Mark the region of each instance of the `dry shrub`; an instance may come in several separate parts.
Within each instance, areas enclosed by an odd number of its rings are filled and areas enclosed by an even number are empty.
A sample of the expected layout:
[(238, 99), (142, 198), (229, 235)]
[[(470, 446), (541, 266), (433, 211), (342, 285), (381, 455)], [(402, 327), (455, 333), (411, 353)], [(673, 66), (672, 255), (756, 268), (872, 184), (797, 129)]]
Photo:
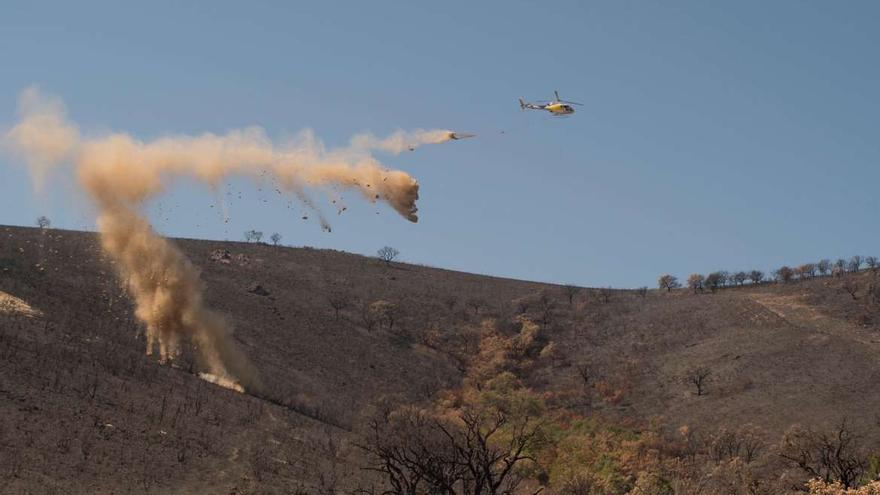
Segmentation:
[(871, 482), (864, 486), (857, 488), (852, 488), (848, 489), (838, 482), (828, 483), (818, 479), (814, 479), (807, 483), (810, 495), (880, 495), (880, 481)]

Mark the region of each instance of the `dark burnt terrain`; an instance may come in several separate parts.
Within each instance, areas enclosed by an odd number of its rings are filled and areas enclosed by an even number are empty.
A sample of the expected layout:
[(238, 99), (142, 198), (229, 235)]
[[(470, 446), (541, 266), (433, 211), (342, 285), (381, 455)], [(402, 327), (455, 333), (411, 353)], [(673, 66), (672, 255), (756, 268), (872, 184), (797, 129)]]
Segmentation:
[[(660, 417), (670, 432), (685, 424), (695, 428), (754, 425), (773, 443), (793, 424), (826, 425), (847, 417), (868, 431), (880, 406), (880, 393), (874, 385), (880, 378), (880, 310), (867, 292), (876, 276), (869, 272), (790, 283), (726, 288), (714, 293), (580, 289), (570, 301), (564, 287), (461, 273), (324, 250), (184, 239), (174, 241), (202, 271), (206, 302), (233, 322), (236, 341), (258, 369), (264, 387), (241, 394), (201, 380), (190, 349), (171, 366), (144, 355), (145, 343), (129, 299), (93, 233), (2, 226), (0, 242), (0, 478), (5, 493), (327, 493), (349, 491), (372, 481), (355, 443), (367, 417), (385, 406), (430, 401), (442, 390), (457, 388), (477, 349), (481, 324), (493, 321), (502, 332), (513, 333), (516, 317), (523, 314), (540, 323), (545, 338), (554, 343), (553, 355), (532, 368), (526, 378), (529, 387), (554, 397), (553, 406), (630, 422)], [(683, 378), (693, 366), (712, 370), (705, 395), (696, 395)], [(579, 369), (587, 363), (601, 385), (584, 399)], [(379, 320), (364, 308), (383, 300), (392, 308)], [(845, 282), (860, 286), (854, 296), (841, 288)]]

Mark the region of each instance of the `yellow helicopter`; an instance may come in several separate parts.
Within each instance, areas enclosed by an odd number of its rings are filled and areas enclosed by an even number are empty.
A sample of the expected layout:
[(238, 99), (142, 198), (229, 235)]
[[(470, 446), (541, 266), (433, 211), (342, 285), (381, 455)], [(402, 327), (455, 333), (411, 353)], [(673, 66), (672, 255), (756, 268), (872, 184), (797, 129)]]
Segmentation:
[(519, 102), (522, 110), (528, 109), (537, 110), (544, 110), (549, 112), (555, 116), (564, 116), (573, 114), (575, 111), (572, 105), (582, 106), (581, 103), (563, 100), (559, 96), (558, 91), (554, 91), (555, 96), (555, 100), (548, 102), (538, 102), (534, 103), (525, 101), (520, 97)]

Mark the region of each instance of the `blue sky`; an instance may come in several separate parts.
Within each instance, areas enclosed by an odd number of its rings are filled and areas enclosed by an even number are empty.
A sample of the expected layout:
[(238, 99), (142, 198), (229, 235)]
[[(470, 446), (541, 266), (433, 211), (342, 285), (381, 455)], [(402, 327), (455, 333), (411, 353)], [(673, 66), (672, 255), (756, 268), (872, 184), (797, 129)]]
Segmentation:
[[(329, 234), (242, 178), (231, 181), (230, 223), (221, 220), (213, 191), (184, 181), (147, 207), (158, 231), (173, 236), (238, 240), (247, 228), (281, 233), (286, 244), (316, 246), (369, 254), (386, 244), (399, 248), (405, 261), (516, 278), (616, 287), (653, 285), (658, 274), (771, 268), (829, 257), (880, 254), (880, 232), (877, 228), (880, 140), (877, 90), (880, 86), (880, 4), (873, 2), (404, 2), (116, 2), (12, 2), (0, 6), (0, 127), (14, 124), (17, 94), (32, 83), (64, 99), (72, 119), (85, 131), (124, 130), (146, 139), (171, 133), (217, 132), (257, 124), (278, 138), (309, 127), (329, 145), (342, 145), (356, 132), (388, 133), (396, 129), (445, 128), (478, 133), (479, 137), (379, 159), (414, 176), (421, 182), (420, 223), (411, 225), (387, 208), (354, 201), (342, 217), (316, 193), (335, 230)], [(24, 168), (0, 156), (0, 224), (29, 224), (44, 213), (60, 228), (93, 229), (93, 211), (67, 177), (57, 177), (46, 199), (34, 196)], [(554, 90), (584, 105), (574, 117), (561, 119), (519, 109), (516, 98), (548, 99)]]

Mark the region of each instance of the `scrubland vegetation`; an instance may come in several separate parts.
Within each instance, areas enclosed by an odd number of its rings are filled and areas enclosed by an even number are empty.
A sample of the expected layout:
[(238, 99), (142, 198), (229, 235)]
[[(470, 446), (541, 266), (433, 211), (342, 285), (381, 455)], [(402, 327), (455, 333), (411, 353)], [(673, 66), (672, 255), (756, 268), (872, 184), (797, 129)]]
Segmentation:
[(873, 257), (777, 270), (772, 284), (759, 271), (687, 276), (685, 287), (672, 275), (661, 277), (658, 290), (623, 290), (546, 285), (465, 274), (398, 263), (396, 249), (368, 258), (335, 252), (264, 245), (256, 235), (241, 243), (177, 240), (202, 273), (208, 303), (234, 323), (236, 342), (259, 369), (262, 387), (241, 394), (199, 379), (200, 364), (190, 348), (171, 364), (144, 355), (144, 338), (130, 301), (92, 234), (53, 230), (48, 223), (40, 229), (0, 228), (0, 291), (17, 302), (0, 308), (0, 474), (4, 493), (367, 493), (753, 494), (808, 493), (827, 495), (880, 493), (880, 415), (877, 362), (880, 355), (880, 280)]

